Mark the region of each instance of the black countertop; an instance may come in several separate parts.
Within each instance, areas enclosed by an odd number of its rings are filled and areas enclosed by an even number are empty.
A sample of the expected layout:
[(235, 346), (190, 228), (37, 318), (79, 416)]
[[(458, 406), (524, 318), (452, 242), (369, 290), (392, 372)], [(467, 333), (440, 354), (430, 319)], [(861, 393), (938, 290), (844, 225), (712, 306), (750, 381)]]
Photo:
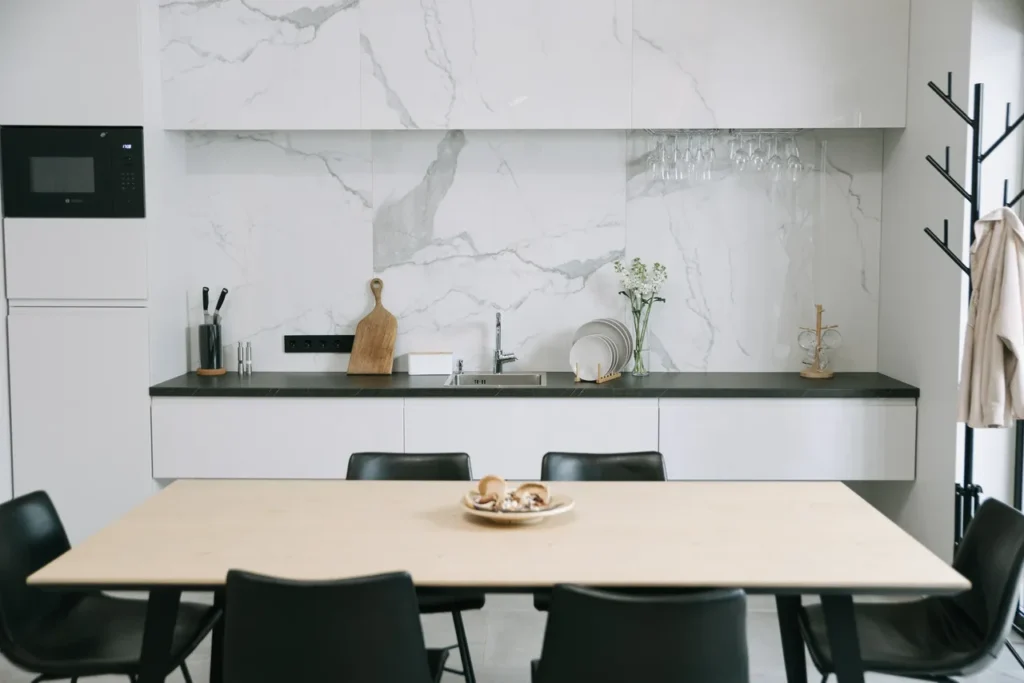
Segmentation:
[(573, 374), (568, 372), (547, 372), (547, 385), (542, 387), (444, 387), (447, 377), (398, 374), (387, 376), (349, 376), (343, 373), (289, 372), (256, 372), (246, 378), (232, 372), (219, 377), (202, 377), (189, 373), (150, 387), (150, 396), (251, 397), (540, 397), (695, 398), (918, 398), (920, 389), (878, 373), (840, 373), (830, 380), (811, 380), (802, 378), (796, 373), (653, 373), (644, 379), (626, 375), (604, 384), (575, 383)]

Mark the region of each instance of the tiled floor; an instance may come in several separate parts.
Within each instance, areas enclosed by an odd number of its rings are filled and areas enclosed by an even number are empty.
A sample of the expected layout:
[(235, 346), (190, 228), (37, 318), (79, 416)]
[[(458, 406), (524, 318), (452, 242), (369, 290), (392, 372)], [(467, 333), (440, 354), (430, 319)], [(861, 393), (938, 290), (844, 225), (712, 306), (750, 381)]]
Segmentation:
[[(528, 663), (539, 655), (543, 634), (545, 616), (533, 610), (531, 599), (515, 596), (488, 596), (488, 605), (483, 611), (464, 614), (478, 680), (482, 683), (529, 683)], [(775, 613), (771, 609), (771, 602), (757, 597), (752, 599), (748, 620), (751, 673), (751, 683), (786, 683)], [(1024, 672), (1006, 650), (993, 666), (978, 676), (971, 679), (972, 683), (1024, 683)], [(450, 618), (444, 614), (424, 617), (424, 625), (428, 646), (452, 645), (455, 641)], [(207, 639), (188, 661), (196, 683), (208, 683), (209, 643)], [(0, 683), (29, 683), (33, 677), (16, 669), (0, 658)], [(124, 677), (84, 679), (91, 683), (124, 682)], [(868, 683), (889, 683), (888, 677), (868, 675)], [(461, 683), (462, 677), (446, 674), (444, 683)], [(809, 681), (813, 683), (819, 680), (808, 661)], [(182, 683), (181, 674), (176, 674), (167, 680)], [(1015, 637), (1015, 641), (1024, 652), (1024, 642)], [(458, 656), (453, 653), (452, 663), (458, 667)]]

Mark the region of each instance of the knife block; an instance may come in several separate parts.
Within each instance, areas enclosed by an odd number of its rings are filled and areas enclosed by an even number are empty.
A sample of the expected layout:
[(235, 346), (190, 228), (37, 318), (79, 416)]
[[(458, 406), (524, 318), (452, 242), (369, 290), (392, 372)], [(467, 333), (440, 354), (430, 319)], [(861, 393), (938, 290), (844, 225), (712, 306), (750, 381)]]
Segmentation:
[(222, 355), (222, 337), (220, 324), (214, 323), (210, 324), (200, 324), (198, 328), (199, 346), (200, 368), (196, 371), (199, 376), (214, 376), (226, 374), (226, 369), (223, 368)]

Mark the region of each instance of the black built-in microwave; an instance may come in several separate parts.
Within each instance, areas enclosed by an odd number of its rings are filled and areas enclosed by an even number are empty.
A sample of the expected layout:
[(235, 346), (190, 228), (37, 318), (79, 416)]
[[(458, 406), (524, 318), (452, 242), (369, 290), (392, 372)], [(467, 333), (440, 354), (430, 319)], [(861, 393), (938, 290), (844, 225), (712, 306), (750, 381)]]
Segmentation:
[(144, 191), (143, 134), (142, 127), (50, 127), (4, 126), (0, 128), (0, 183), (4, 216), (23, 218), (136, 218), (145, 216)]

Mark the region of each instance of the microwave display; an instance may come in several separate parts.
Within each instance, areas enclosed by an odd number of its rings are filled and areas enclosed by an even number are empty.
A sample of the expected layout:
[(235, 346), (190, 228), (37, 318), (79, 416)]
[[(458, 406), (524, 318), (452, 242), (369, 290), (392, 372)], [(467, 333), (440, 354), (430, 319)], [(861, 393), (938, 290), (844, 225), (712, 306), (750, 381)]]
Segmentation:
[(0, 128), (0, 184), (4, 217), (91, 218), (144, 217), (144, 174), (142, 128), (133, 127), (106, 128), (100, 127), (41, 127), (9, 126)]

